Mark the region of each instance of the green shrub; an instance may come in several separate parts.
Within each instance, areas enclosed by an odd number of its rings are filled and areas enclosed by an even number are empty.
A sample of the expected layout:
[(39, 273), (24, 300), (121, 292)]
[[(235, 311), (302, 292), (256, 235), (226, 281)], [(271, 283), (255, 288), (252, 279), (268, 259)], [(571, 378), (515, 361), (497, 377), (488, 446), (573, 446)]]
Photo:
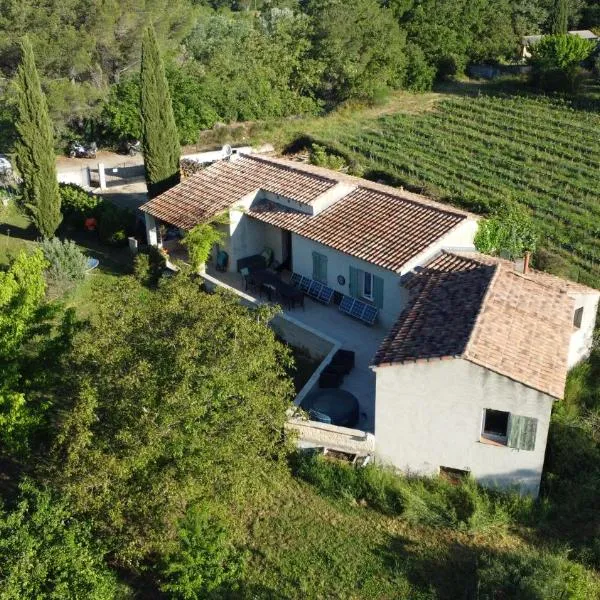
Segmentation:
[(340, 155), (328, 152), (327, 147), (317, 144), (312, 144), (310, 151), (310, 163), (314, 165), (334, 170), (340, 170), (348, 166), (346, 160)]
[(192, 600), (206, 597), (217, 590), (233, 586), (244, 568), (244, 555), (236, 550), (230, 540), (230, 534), (224, 521), (212, 515), (205, 508), (195, 507), (189, 510), (179, 529), (179, 543), (177, 548), (166, 554), (163, 561), (161, 590), (169, 593), (171, 598), (180, 598), (184, 600)]
[(594, 584), (584, 567), (569, 560), (566, 552), (555, 554), (548, 552), (537, 553), (530, 550), (511, 553), (483, 553), (478, 559), (478, 596), (479, 600), (514, 599), (543, 600), (551, 599), (584, 600), (595, 597)]
[(101, 197), (93, 194), (74, 184), (70, 184), (60, 183), (59, 189), (61, 200), (61, 211), (65, 218), (81, 220), (86, 217), (97, 216), (99, 208), (103, 201)]
[(428, 63), (422, 50), (418, 45), (408, 43), (407, 48), (407, 55), (408, 61), (405, 85), (407, 89), (420, 92), (432, 89), (436, 74), (436, 68)]
[(87, 267), (87, 258), (76, 244), (70, 240), (62, 241), (57, 237), (49, 239), (44, 239), (41, 243), (41, 248), (45, 258), (49, 265), (46, 272), (48, 278), (54, 282), (73, 283), (83, 280)]
[(160, 277), (166, 266), (166, 258), (155, 246), (149, 246), (146, 250), (137, 254), (134, 260), (134, 275), (138, 281), (147, 286), (152, 287), (156, 286)]
[(226, 222), (226, 217), (218, 217), (211, 223), (200, 223), (187, 232), (181, 243), (187, 247), (187, 249), (192, 267), (197, 271), (205, 264), (209, 257), (213, 246), (223, 240), (224, 233), (217, 226)]
[(129, 209), (122, 209), (110, 203), (104, 203), (101, 208), (98, 220), (98, 232), (101, 241), (111, 245), (125, 245), (127, 237), (133, 233), (134, 221), (134, 215)]
[(0, 599), (5, 600), (19, 600), (27, 598), (84, 598), (92, 600), (108, 600), (118, 597), (125, 598), (124, 590), (119, 590), (116, 577), (104, 564), (104, 551), (94, 542), (89, 525), (74, 518), (65, 505), (54, 499), (47, 492), (38, 490), (30, 482), (20, 485), (20, 497), (14, 510), (0, 509)]

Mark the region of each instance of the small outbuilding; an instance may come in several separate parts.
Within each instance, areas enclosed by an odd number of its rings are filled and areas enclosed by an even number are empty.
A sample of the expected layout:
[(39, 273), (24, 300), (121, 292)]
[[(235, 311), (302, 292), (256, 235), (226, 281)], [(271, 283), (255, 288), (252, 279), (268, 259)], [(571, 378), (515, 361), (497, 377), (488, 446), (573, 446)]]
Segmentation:
[(375, 433), (379, 459), (405, 471), (423, 475), (468, 473), (484, 484), (504, 488), (515, 486), (534, 496), (538, 494), (544, 461), (552, 404), (563, 396), (568, 368), (590, 353), (600, 291), (523, 267), (519, 269), (512, 262), (475, 253), (444, 252), (420, 269), (406, 284), (412, 298), (381, 346), (374, 360), (376, 380)]

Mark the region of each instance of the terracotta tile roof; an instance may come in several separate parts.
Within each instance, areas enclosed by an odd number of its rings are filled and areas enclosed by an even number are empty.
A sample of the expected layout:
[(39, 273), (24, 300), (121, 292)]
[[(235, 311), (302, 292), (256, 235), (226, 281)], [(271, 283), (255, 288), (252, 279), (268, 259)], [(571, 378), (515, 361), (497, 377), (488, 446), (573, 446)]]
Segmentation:
[(248, 213), (252, 217), (279, 227), (285, 228), (338, 250), (385, 268), (397, 271), (409, 260), (419, 254), (465, 219), (468, 213), (438, 203), (410, 192), (306, 164), (280, 159), (245, 155), (234, 161), (220, 161), (143, 205), (141, 209), (159, 219), (184, 229), (189, 229), (201, 222), (210, 220), (252, 192), (263, 190), (310, 206), (325, 193), (331, 192), (340, 196), (330, 207), (313, 216), (297, 211), (292, 211), (277, 203), (258, 200)]
[(277, 203), (264, 201), (258, 203), (248, 211), (248, 215), (281, 228), (286, 229), (340, 251), (381, 267), (399, 272), (406, 262), (418, 255), (464, 220), (464, 216), (455, 212), (443, 210), (398, 195), (363, 187), (358, 187), (319, 214), (312, 216), (289, 211)]
[(221, 213), (245, 196), (260, 189), (294, 200), (302, 204), (309, 204), (338, 183), (335, 178), (311, 173), (305, 173), (290, 166), (274, 163), (270, 160), (249, 155), (245, 155), (234, 161), (219, 161), (143, 205), (140, 209), (159, 219), (181, 228), (188, 229), (201, 222), (209, 220)]
[(574, 301), (569, 295), (577, 287), (591, 293), (591, 289), (531, 269), (527, 274), (518, 273), (511, 262), (471, 253), (455, 253), (443, 252), (415, 275), (406, 285), (411, 289), (412, 298), (377, 352), (373, 363), (380, 366), (414, 361), (447, 358), (463, 358), (556, 398), (562, 397), (566, 380), (569, 345), (573, 326)]

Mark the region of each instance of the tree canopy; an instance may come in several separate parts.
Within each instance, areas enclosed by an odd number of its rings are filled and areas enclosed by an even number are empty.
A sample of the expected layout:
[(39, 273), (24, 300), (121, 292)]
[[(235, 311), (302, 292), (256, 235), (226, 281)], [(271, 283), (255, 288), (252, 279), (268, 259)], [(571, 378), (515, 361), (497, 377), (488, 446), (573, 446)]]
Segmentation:
[(60, 199), (56, 173), (53, 128), (49, 118), (45, 96), (42, 91), (31, 44), (26, 36), (22, 43), (22, 58), (14, 80), (14, 87), (16, 94), (16, 128), (18, 136), (16, 146), (16, 163), (23, 181), (22, 190), (23, 200), (39, 233), (45, 237), (52, 237), (61, 222)]
[(64, 386), (57, 390), (58, 430), (47, 477), (76, 508), (93, 519), (122, 562), (137, 562), (154, 551), (161, 553), (176, 537), (178, 522), (189, 505), (204, 499), (229, 498), (247, 493), (263, 471), (276, 468), (276, 458), (284, 452), (283, 429), (286, 408), (294, 390), (284, 370), (290, 359), (288, 353), (265, 324), (272, 315), (265, 308), (250, 312), (229, 295), (202, 293), (197, 282), (183, 273), (162, 284), (154, 293), (144, 289), (132, 278), (125, 278), (97, 295), (98, 306), (86, 328), (76, 334), (64, 359)]

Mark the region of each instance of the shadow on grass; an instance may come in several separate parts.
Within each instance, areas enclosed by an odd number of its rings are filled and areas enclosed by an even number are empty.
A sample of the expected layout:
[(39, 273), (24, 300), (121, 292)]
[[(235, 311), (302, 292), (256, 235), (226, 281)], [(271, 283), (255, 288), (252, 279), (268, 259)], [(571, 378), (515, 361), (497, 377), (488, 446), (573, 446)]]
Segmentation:
[(2, 235), (20, 239), (30, 241), (34, 241), (40, 236), (32, 224), (25, 228), (13, 224), (7, 223), (0, 223), (0, 235)]
[(97, 232), (67, 230), (61, 233), (59, 237), (71, 239), (81, 247), (88, 256), (99, 260), (99, 264), (98, 269), (103, 272), (114, 275), (123, 275), (132, 273), (132, 256), (128, 247), (111, 246), (100, 242)]

